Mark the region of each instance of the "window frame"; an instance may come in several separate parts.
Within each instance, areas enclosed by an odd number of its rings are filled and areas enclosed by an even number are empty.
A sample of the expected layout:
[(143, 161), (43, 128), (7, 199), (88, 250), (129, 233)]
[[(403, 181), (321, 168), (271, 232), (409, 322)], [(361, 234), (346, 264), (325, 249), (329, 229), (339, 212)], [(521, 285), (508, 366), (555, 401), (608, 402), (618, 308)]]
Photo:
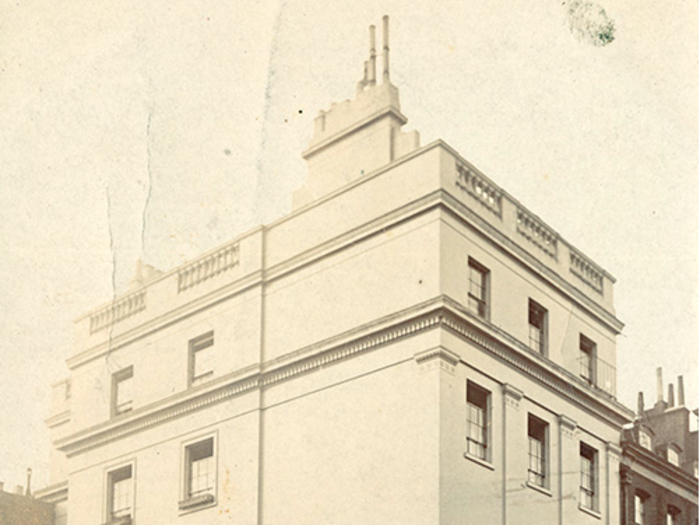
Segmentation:
[[(529, 297), (528, 308), (528, 347), (542, 356), (547, 357), (548, 353), (548, 310), (536, 301)], [(533, 344), (533, 328), (539, 330), (539, 342), (537, 349)], [(540, 326), (539, 327), (532, 322), (533, 317), (533, 313), (538, 317)]]
[[(128, 366), (112, 374), (111, 403), (111, 417), (115, 417), (120, 416), (132, 411), (134, 399), (133, 398), (133, 366)], [(119, 395), (120, 385), (122, 385), (127, 381), (132, 381), (131, 388), (132, 388), (131, 397), (126, 403), (119, 404)], [(127, 404), (128, 406), (124, 408), (119, 407)]]
[[(466, 440), (466, 455), (479, 461), (491, 463), (491, 409), (492, 399), (491, 392), (471, 380), (467, 380), (466, 395), (466, 421), (467, 425)], [(480, 440), (472, 439), (472, 427), (478, 429), (473, 435), (480, 434)], [(473, 420), (473, 417), (478, 415), (481, 412), (481, 422)]]
[[(218, 434), (215, 432), (187, 440), (181, 444), (181, 456), (180, 497), (178, 505), (181, 514), (184, 514), (216, 506), (218, 501), (217, 493), (218, 489)], [(207, 492), (200, 491), (196, 494), (192, 492), (192, 453), (193, 449), (207, 442), (211, 440), (211, 462), (210, 467), (212, 470), (212, 485)]]
[(190, 340), (188, 344), (188, 386), (192, 387), (206, 382), (212, 378), (214, 374), (214, 368), (198, 375), (195, 375), (197, 368), (197, 353), (203, 351), (210, 349), (209, 351), (213, 352), (212, 348), (215, 342), (214, 337), (214, 331), (211, 330)]
[(677, 507), (673, 505), (668, 505), (666, 512), (666, 525), (680, 525), (681, 522), (680, 517), (682, 515), (682, 511)]
[[(130, 525), (134, 520), (136, 497), (136, 460), (131, 460), (126, 462), (111, 466), (105, 469), (104, 478), (104, 512), (105, 524), (110, 525)], [(127, 479), (130, 480), (130, 494), (126, 497), (130, 505), (122, 509), (114, 509), (115, 501), (114, 489), (116, 484)], [(129, 473), (128, 476), (115, 481), (115, 476), (128, 469)], [(115, 515), (118, 510), (128, 510), (129, 514), (120, 516)]]
[(648, 503), (650, 495), (644, 491), (637, 489), (634, 494), (634, 502), (633, 515), (634, 525), (648, 525), (647, 515), (648, 513)]
[[(533, 414), (529, 413), (528, 416), (528, 469), (527, 478), (528, 484), (534, 485), (540, 488), (548, 489), (550, 480), (549, 469), (549, 424), (545, 421)], [(541, 449), (539, 458), (536, 456), (533, 458), (533, 441), (539, 442)], [(538, 460), (540, 465), (539, 470), (533, 469), (533, 459)], [(540, 434), (538, 436), (532, 434)]]
[[(468, 256), (469, 285), (467, 292), (467, 309), (478, 317), (487, 320), (490, 318), (490, 270), (473, 258)], [(481, 293), (481, 298), (473, 293), (474, 286), (479, 286)], [(473, 278), (473, 274), (478, 274), (481, 279), (480, 287)], [(483, 312), (479, 311), (483, 308)]]
[[(597, 354), (597, 344), (592, 340), (580, 332), (579, 343), (579, 377), (585, 382), (593, 386), (597, 384), (596, 370)], [(585, 355), (588, 361), (588, 365), (587, 369), (588, 375), (584, 375), (583, 360)]]
[[(598, 469), (599, 465), (598, 450), (582, 441), (580, 443), (580, 479), (579, 502), (581, 506), (589, 510), (598, 512), (599, 494), (599, 476)], [(584, 457), (590, 463), (589, 476), (584, 471)], [(586, 478), (590, 481), (590, 486), (583, 485)]]
[(666, 449), (666, 459), (668, 463), (679, 468), (680, 468), (681, 464), (681, 454), (673, 444), (669, 444)]

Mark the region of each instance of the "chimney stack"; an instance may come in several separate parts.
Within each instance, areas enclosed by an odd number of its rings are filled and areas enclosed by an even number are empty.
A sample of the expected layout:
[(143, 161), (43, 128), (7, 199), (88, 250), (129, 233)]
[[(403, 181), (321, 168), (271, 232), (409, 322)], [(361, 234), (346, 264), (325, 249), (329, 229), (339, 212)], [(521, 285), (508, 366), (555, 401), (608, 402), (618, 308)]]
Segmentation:
[(17, 485), (15, 488), (15, 494), (19, 495), (23, 495), (24, 493), (24, 489), (21, 485)]
[(4, 492), (4, 482), (0, 482), (0, 492)]
[(668, 386), (668, 407), (673, 407), (675, 402), (674, 395), (674, 386), (671, 382)]
[(664, 399), (663, 396), (663, 382), (662, 367), (658, 367), (657, 370), (657, 403), (663, 403)]
[(639, 392), (638, 394), (637, 413), (638, 418), (641, 419), (644, 417), (644, 396), (643, 392)]
[(683, 376), (678, 376), (677, 380), (678, 384), (677, 391), (678, 389), (678, 406), (685, 406), (684, 384), (683, 380)]

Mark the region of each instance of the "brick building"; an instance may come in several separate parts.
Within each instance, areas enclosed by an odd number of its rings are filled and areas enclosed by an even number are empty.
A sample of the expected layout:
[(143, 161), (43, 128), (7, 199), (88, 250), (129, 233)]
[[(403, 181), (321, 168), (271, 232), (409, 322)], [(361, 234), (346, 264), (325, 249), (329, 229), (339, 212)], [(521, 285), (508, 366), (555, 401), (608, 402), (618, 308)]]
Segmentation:
[(693, 415), (685, 405), (683, 378), (678, 378), (678, 399), (676, 404), (673, 383), (668, 386), (668, 397), (664, 400), (662, 375), (659, 368), (657, 380), (658, 400), (651, 409), (645, 411), (643, 393), (639, 394), (637, 418), (624, 429), (621, 442), (622, 450), (621, 483), (621, 524), (626, 525), (696, 525), (698, 521), (698, 434), (697, 425), (691, 431), (691, 419), (697, 420), (697, 409)]

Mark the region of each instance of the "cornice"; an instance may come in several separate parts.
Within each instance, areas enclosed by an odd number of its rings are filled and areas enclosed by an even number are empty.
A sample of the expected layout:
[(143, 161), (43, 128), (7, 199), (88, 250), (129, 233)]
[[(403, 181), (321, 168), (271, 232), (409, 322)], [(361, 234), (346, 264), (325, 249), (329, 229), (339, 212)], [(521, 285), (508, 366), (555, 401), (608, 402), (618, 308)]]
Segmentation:
[(556, 272), (541, 262), (521, 246), (513, 241), (500, 231), (449, 193), (442, 190), (443, 195), (441, 205), (458, 220), (465, 223), (492, 243), (496, 248), (510, 257), (567, 298), (588, 312), (615, 334), (620, 333), (624, 325), (616, 316), (601, 306), (582, 292)]
[(548, 223), (541, 218), (509, 193), (484, 174), (470, 162), (463, 157), (460, 153), (451, 146), (442, 140), (438, 139), (429, 145), (438, 145), (455, 157), (458, 161), (477, 173), (480, 178), (484, 179), (499, 192), (501, 196), (506, 198), (512, 202), (519, 208), (527, 212), (527, 214), (533, 217), (538, 221), (542, 223), (562, 242), (582, 256), (595, 266), (595, 269), (599, 271), (609, 279), (614, 285), (616, 278), (606, 270), (594, 262), (548, 225)]
[(66, 363), (69, 369), (73, 369), (95, 359), (102, 357), (107, 354), (173, 324), (180, 322), (184, 319), (243, 293), (261, 284), (262, 280), (262, 270), (257, 270), (210, 292), (196, 297), (193, 300), (152, 319), (127, 331), (111, 336), (105, 340), (67, 359)]
[(569, 435), (573, 435), (573, 433), (577, 430), (578, 426), (577, 422), (572, 419), (564, 414), (560, 414), (558, 418), (559, 424), (563, 431)]
[[(421, 306), (430, 310), (418, 314), (415, 307), (408, 309), (413, 317), (398, 319), (395, 315), (388, 326), (377, 327), (371, 332), (319, 351), (318, 346), (312, 355), (305, 351), (296, 352), (292, 361), (279, 361), (267, 363), (261, 367), (253, 366), (243, 371), (223, 377), (206, 388), (190, 390), (129, 413), (126, 417), (108, 421), (57, 440), (54, 445), (70, 457), (172, 419), (177, 418), (255, 390), (261, 389), (381, 347), (407, 337), (438, 327), (446, 328), (512, 366), (531, 378), (538, 381), (576, 404), (615, 426), (627, 421), (625, 413), (616, 402), (599, 397), (595, 392), (575, 385), (552, 362), (549, 371), (546, 364), (536, 362), (520, 348), (500, 342), (492, 335), (468, 318), (452, 310), (443, 296)], [(434, 355), (418, 357), (416, 361), (436, 357), (457, 363), (457, 355), (447, 350)]]
[(459, 355), (445, 348), (440, 347), (436, 347), (418, 353), (413, 356), (417, 364), (422, 364), (426, 362), (437, 359), (445, 362), (451, 366), (456, 366), (460, 361)]
[(345, 247), (354, 245), (367, 240), (390, 229), (430, 212), (439, 206), (442, 192), (438, 189), (391, 211), (386, 213), (326, 241), (306, 251), (292, 257), (265, 270), (265, 282), (268, 283), (344, 249)]
[(402, 125), (406, 124), (408, 121), (407, 117), (389, 103), (387, 106), (371, 114), (358, 122), (340, 130), (334, 134), (312, 146), (302, 153), (302, 158), (307, 159), (315, 155), (322, 150), (346, 136), (359, 130), (386, 115), (393, 117)]
[(68, 359), (66, 364), (71, 369), (103, 356), (148, 335), (231, 298), (261, 284), (266, 284), (313, 263), (358, 242), (363, 242), (381, 232), (436, 209), (445, 209), (492, 241), (496, 247), (517, 261), (531, 272), (547, 282), (553, 288), (617, 333), (622, 327), (622, 323), (554, 272), (538, 261), (524, 249), (511, 241), (444, 190), (437, 190), (328, 241), (271, 268), (254, 272), (229, 283), (207, 294), (196, 297), (192, 301), (121, 334), (115, 336)]
[[(115, 335), (67, 359), (68, 368), (72, 369), (192, 315), (259, 284), (265, 284), (358, 242), (362, 242), (386, 228), (392, 227), (439, 207), (447, 211), (479, 233), (499, 250), (516, 261), (527, 270), (593, 316), (614, 333), (619, 333), (623, 325), (616, 317), (582, 292), (555, 271), (549, 268), (517, 243), (513, 241), (444, 189), (438, 189), (432, 192), (297, 255), (270, 268), (263, 268), (226, 284), (210, 293), (198, 296), (188, 303), (126, 331)], [(390, 169), (434, 148), (442, 148), (457, 157), (459, 161), (471, 166), (444, 142), (435, 141), (337, 191), (346, 191), (357, 184), (363, 184)], [(273, 223), (268, 227), (260, 227), (224, 245), (209, 251), (188, 264), (195, 264), (213, 256), (224, 248), (238, 245), (242, 238), (296, 216), (303, 209)], [(156, 281), (178, 274), (186, 264), (158, 277)], [(315, 202), (307, 206), (317, 206), (321, 202)], [(328, 200), (332, 195), (321, 200)]]
[(49, 486), (34, 492), (34, 498), (53, 504), (64, 502), (68, 500), (69, 487), (67, 481), (63, 481)]
[(665, 479), (673, 482), (694, 493), (698, 493), (698, 479), (683, 470), (637, 444), (629, 441), (622, 441), (622, 457), (626, 460), (627, 466), (632, 472), (641, 475), (635, 468), (636, 464), (646, 468)]
[(488, 332), (469, 321), (446, 305), (442, 324), (467, 340), (496, 356), (517, 370), (545, 385), (553, 391), (587, 411), (592, 411), (611, 424), (619, 428), (628, 421), (632, 412), (612, 398), (608, 398), (584, 385), (578, 385), (578, 379), (569, 371), (535, 353), (520, 342), (512, 340), (507, 344), (499, 340), (495, 331)]
[(165, 401), (139, 409), (118, 420), (111, 420), (55, 441), (55, 446), (66, 453), (69, 457), (169, 420), (232, 398), (253, 390), (269, 386), (379, 347), (399, 339), (436, 326), (440, 319), (440, 310), (418, 317), (355, 340), (315, 354), (309, 357), (301, 357), (293, 362), (261, 372), (258, 368), (246, 377), (239, 377), (222, 386), (217, 386), (227, 378), (216, 382), (216, 388), (195, 392), (188, 391)]

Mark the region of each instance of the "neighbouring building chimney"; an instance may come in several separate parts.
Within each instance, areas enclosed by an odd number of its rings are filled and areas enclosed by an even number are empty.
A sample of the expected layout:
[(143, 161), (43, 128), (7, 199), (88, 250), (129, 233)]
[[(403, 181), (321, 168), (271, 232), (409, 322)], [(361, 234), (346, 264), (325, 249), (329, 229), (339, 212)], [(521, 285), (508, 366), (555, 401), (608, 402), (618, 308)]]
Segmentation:
[(27, 496), (31, 496), (31, 484), (32, 470), (31, 468), (27, 468), (27, 483), (25, 495)]
[(678, 405), (681, 406), (685, 406), (684, 384), (683, 380), (683, 376), (678, 376), (677, 380), (678, 386), (677, 385), (678, 395)]
[(637, 416), (639, 419), (643, 418), (644, 414), (644, 396), (643, 392), (639, 392), (638, 395), (637, 412)]
[(4, 492), (4, 482), (0, 482), (0, 492)]
[(662, 368), (658, 366), (657, 371), (657, 403), (663, 403), (664, 400), (663, 395), (663, 379)]
[(136, 262), (135, 272), (133, 277), (129, 282), (129, 290), (133, 290), (137, 289), (158, 276), (162, 275), (161, 271), (150, 265), (146, 264), (139, 258)]
[(671, 382), (668, 386), (668, 405), (669, 407), (673, 407), (675, 402), (674, 393), (674, 386)]

